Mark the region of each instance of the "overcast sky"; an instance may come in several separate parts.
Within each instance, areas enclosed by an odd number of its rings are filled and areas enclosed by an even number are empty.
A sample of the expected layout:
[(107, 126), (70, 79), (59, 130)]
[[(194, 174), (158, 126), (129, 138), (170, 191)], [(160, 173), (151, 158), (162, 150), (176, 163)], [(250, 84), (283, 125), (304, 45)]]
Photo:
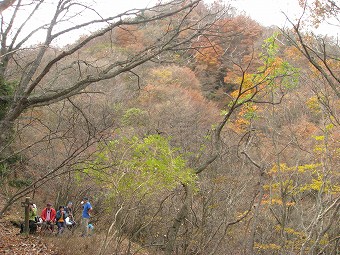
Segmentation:
[[(270, 26), (275, 25), (281, 27), (288, 26), (286, 15), (291, 21), (295, 21), (302, 14), (302, 10), (299, 5), (297, 0), (232, 0), (233, 5), (239, 10), (242, 11), (242, 10), (252, 18), (257, 21), (261, 24), (265, 26)], [(318, 33), (325, 34), (329, 34), (335, 36), (340, 35), (339, 27), (324, 24), (317, 29), (312, 31)]]
[[(274, 25), (282, 27), (287, 25), (286, 19), (283, 12), (293, 21), (301, 12), (301, 10), (297, 4), (298, 0), (223, 0), (227, 3), (231, 3), (239, 12), (243, 12), (264, 26), (270, 26)], [(110, 16), (135, 8), (144, 8), (154, 6), (158, 0), (81, 0), (82, 2), (89, 3), (93, 3), (92, 7), (95, 9), (105, 17)], [(44, 10), (43, 9), (37, 20), (35, 20), (35, 24), (41, 24), (46, 22), (46, 18), (51, 16), (51, 12), (48, 10), (54, 10), (56, 1), (50, 0), (49, 4), (45, 5)], [(64, 45), (77, 39), (82, 34), (86, 33), (86, 31), (80, 31), (77, 33), (68, 34), (68, 37), (61, 38), (54, 42), (59, 46)], [(335, 36), (339, 34), (338, 29), (333, 28), (327, 30), (323, 28), (322, 32), (323, 34), (327, 33)], [(215, 0), (203, 0), (208, 4), (212, 3)], [(81, 19), (85, 20), (90, 17), (83, 16)]]
[(293, 17), (297, 14), (298, 6), (297, 0), (236, 0), (231, 3), (239, 10), (245, 12), (255, 20), (265, 26), (269, 26), (274, 25), (282, 26), (286, 23), (286, 19), (282, 11), (288, 15)]
[[(293, 14), (293, 10), (297, 10), (298, 4), (297, 5), (298, 0), (229, 0), (231, 1), (225, 0), (226, 2), (230, 2), (234, 6), (241, 11), (243, 11), (254, 19), (263, 25), (267, 26), (276, 25), (281, 25), (285, 23), (285, 18), (282, 12)], [(120, 12), (126, 10), (133, 8), (142, 8), (153, 5), (158, 1), (154, 0), (96, 0), (97, 4), (96, 7), (106, 13), (112, 12), (113, 9)], [(215, 0), (203, 0), (207, 3), (211, 3)]]
[[(243, 12), (264, 26), (270, 26), (275, 25), (281, 27), (288, 25), (284, 12), (292, 21), (295, 19), (302, 13), (302, 11), (298, 4), (298, 0), (222, 0), (227, 3), (231, 3), (235, 7), (241, 12)], [(102, 10), (107, 13), (112, 11), (112, 9), (119, 12), (133, 8), (141, 8), (153, 6), (158, 0), (96, 0), (97, 4), (96, 7)], [(323, 26), (316, 32), (324, 33), (328, 33), (334, 35), (340, 34), (337, 28), (331, 27), (331, 28)], [(204, 0), (208, 4), (213, 2), (216, 0)]]

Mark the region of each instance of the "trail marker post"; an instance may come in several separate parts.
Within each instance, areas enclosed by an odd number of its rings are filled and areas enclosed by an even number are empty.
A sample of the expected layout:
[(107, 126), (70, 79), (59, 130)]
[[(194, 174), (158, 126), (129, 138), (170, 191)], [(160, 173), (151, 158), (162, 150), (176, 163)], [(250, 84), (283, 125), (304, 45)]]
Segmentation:
[(25, 202), (22, 202), (21, 205), (23, 207), (25, 207), (25, 215), (24, 228), (24, 232), (25, 234), (29, 234), (29, 209), (30, 197), (26, 197), (25, 200)]

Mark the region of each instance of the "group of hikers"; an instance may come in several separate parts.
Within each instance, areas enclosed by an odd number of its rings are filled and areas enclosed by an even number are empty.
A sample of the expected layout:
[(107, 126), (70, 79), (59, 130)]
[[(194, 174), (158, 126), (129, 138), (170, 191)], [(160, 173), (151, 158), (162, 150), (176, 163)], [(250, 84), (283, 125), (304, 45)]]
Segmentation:
[[(29, 232), (32, 234), (36, 233), (38, 229), (38, 226), (41, 226), (41, 231), (49, 231), (53, 234), (54, 230), (56, 224), (58, 229), (56, 234), (59, 235), (63, 233), (66, 227), (72, 231), (77, 224), (74, 218), (73, 211), (73, 204), (70, 200), (66, 206), (59, 206), (58, 211), (53, 208), (51, 203), (47, 203), (45, 208), (41, 211), (40, 218), (37, 213), (37, 207), (34, 203), (30, 202), (28, 206), (29, 208)], [(93, 229), (93, 225), (89, 222), (91, 215), (92, 210), (92, 206), (89, 201), (87, 197), (84, 197), (81, 203), (83, 209), (82, 214), (82, 228), (83, 226), (82, 236), (87, 236)], [(21, 224), (21, 232), (25, 231), (24, 230), (24, 224)]]

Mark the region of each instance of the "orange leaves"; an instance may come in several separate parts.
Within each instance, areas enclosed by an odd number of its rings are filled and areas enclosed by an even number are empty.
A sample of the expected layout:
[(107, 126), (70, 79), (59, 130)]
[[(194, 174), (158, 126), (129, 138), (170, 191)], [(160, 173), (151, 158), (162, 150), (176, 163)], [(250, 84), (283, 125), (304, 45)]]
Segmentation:
[(224, 57), (230, 55), (227, 53), (237, 56), (248, 56), (253, 50), (254, 44), (260, 35), (262, 31), (260, 27), (256, 22), (245, 16), (239, 16), (231, 18), (227, 18), (220, 20), (214, 24), (209, 32), (205, 36), (201, 36), (195, 45), (197, 48), (197, 52), (195, 55), (197, 62), (206, 64), (208, 67), (213, 67), (222, 64)]
[(215, 67), (221, 64), (221, 59), (220, 59), (223, 53), (223, 50), (221, 46), (217, 45), (212, 45), (211, 42), (207, 41), (206, 42), (202, 42), (200, 47), (202, 47), (202, 49), (198, 50), (198, 51), (195, 56), (195, 57), (198, 62), (202, 62), (208, 66), (209, 67)]
[(231, 123), (230, 123), (229, 127), (236, 132), (239, 133), (243, 132), (248, 129), (252, 119), (256, 118), (257, 116), (257, 112), (259, 109), (257, 105), (249, 103), (245, 104), (244, 104), (241, 109), (238, 113), (235, 120)]
[(247, 120), (243, 118), (241, 117), (243, 116), (239, 117), (234, 121), (234, 122), (230, 124), (230, 128), (237, 133), (241, 133), (245, 131), (249, 125), (250, 124), (249, 120)]
[(276, 72), (274, 71), (278, 69), (280, 68), (281, 68), (281, 67), (284, 62), (282, 58), (277, 56), (274, 57), (274, 58), (270, 60), (269, 66), (266, 66), (266, 69), (264, 71), (264, 76), (266, 77)]
[[(155, 118), (158, 116), (162, 118), (171, 116), (176, 118), (175, 122), (178, 122), (182, 118), (189, 122), (191, 119), (205, 125), (210, 125), (219, 118), (217, 109), (214, 103), (208, 101), (203, 95), (200, 90), (200, 84), (193, 72), (189, 68), (185, 68), (176, 66), (169, 66), (167, 67), (155, 68), (149, 72), (149, 76), (147, 80), (148, 84), (143, 90), (139, 98), (139, 102), (142, 108), (147, 108), (151, 115)], [(163, 115), (166, 111), (167, 115)]]
[(235, 17), (223, 19), (216, 22), (215, 27), (218, 32), (222, 35), (225, 34), (225, 37), (218, 37), (220, 42), (234, 40), (236, 43), (240, 38), (244, 44), (239, 46), (252, 47), (254, 42), (258, 39), (259, 35), (262, 33), (262, 29), (259, 24), (255, 21), (246, 16), (239, 15)]
[(293, 46), (290, 46), (286, 47), (284, 54), (285, 55), (287, 59), (294, 60), (296, 61), (301, 60), (302, 56), (301, 52), (295, 47)]
[(198, 108), (203, 107), (207, 107), (214, 104), (207, 101), (201, 93), (200, 91), (189, 89), (184, 88), (177, 84), (173, 84), (170, 86), (156, 86), (151, 84), (146, 86), (143, 91), (146, 93), (141, 97), (147, 97), (148, 99), (147, 103), (155, 105), (160, 104), (177, 104), (183, 106), (192, 104), (196, 104)]
[(116, 41), (118, 45), (126, 47), (130, 47), (139, 48), (143, 45), (144, 37), (142, 30), (139, 30), (138, 27), (128, 26), (121, 26), (120, 28), (116, 30)]

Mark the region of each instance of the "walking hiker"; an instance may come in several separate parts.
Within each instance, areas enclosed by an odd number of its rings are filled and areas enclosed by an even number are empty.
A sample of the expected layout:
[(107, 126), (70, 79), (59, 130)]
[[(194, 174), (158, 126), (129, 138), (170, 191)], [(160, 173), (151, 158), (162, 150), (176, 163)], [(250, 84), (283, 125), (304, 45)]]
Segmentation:
[(84, 197), (82, 202), (81, 202), (83, 206), (82, 218), (83, 232), (82, 236), (87, 236), (88, 234), (89, 229), (88, 228), (89, 220), (91, 216), (91, 213), (93, 209), (87, 197)]

